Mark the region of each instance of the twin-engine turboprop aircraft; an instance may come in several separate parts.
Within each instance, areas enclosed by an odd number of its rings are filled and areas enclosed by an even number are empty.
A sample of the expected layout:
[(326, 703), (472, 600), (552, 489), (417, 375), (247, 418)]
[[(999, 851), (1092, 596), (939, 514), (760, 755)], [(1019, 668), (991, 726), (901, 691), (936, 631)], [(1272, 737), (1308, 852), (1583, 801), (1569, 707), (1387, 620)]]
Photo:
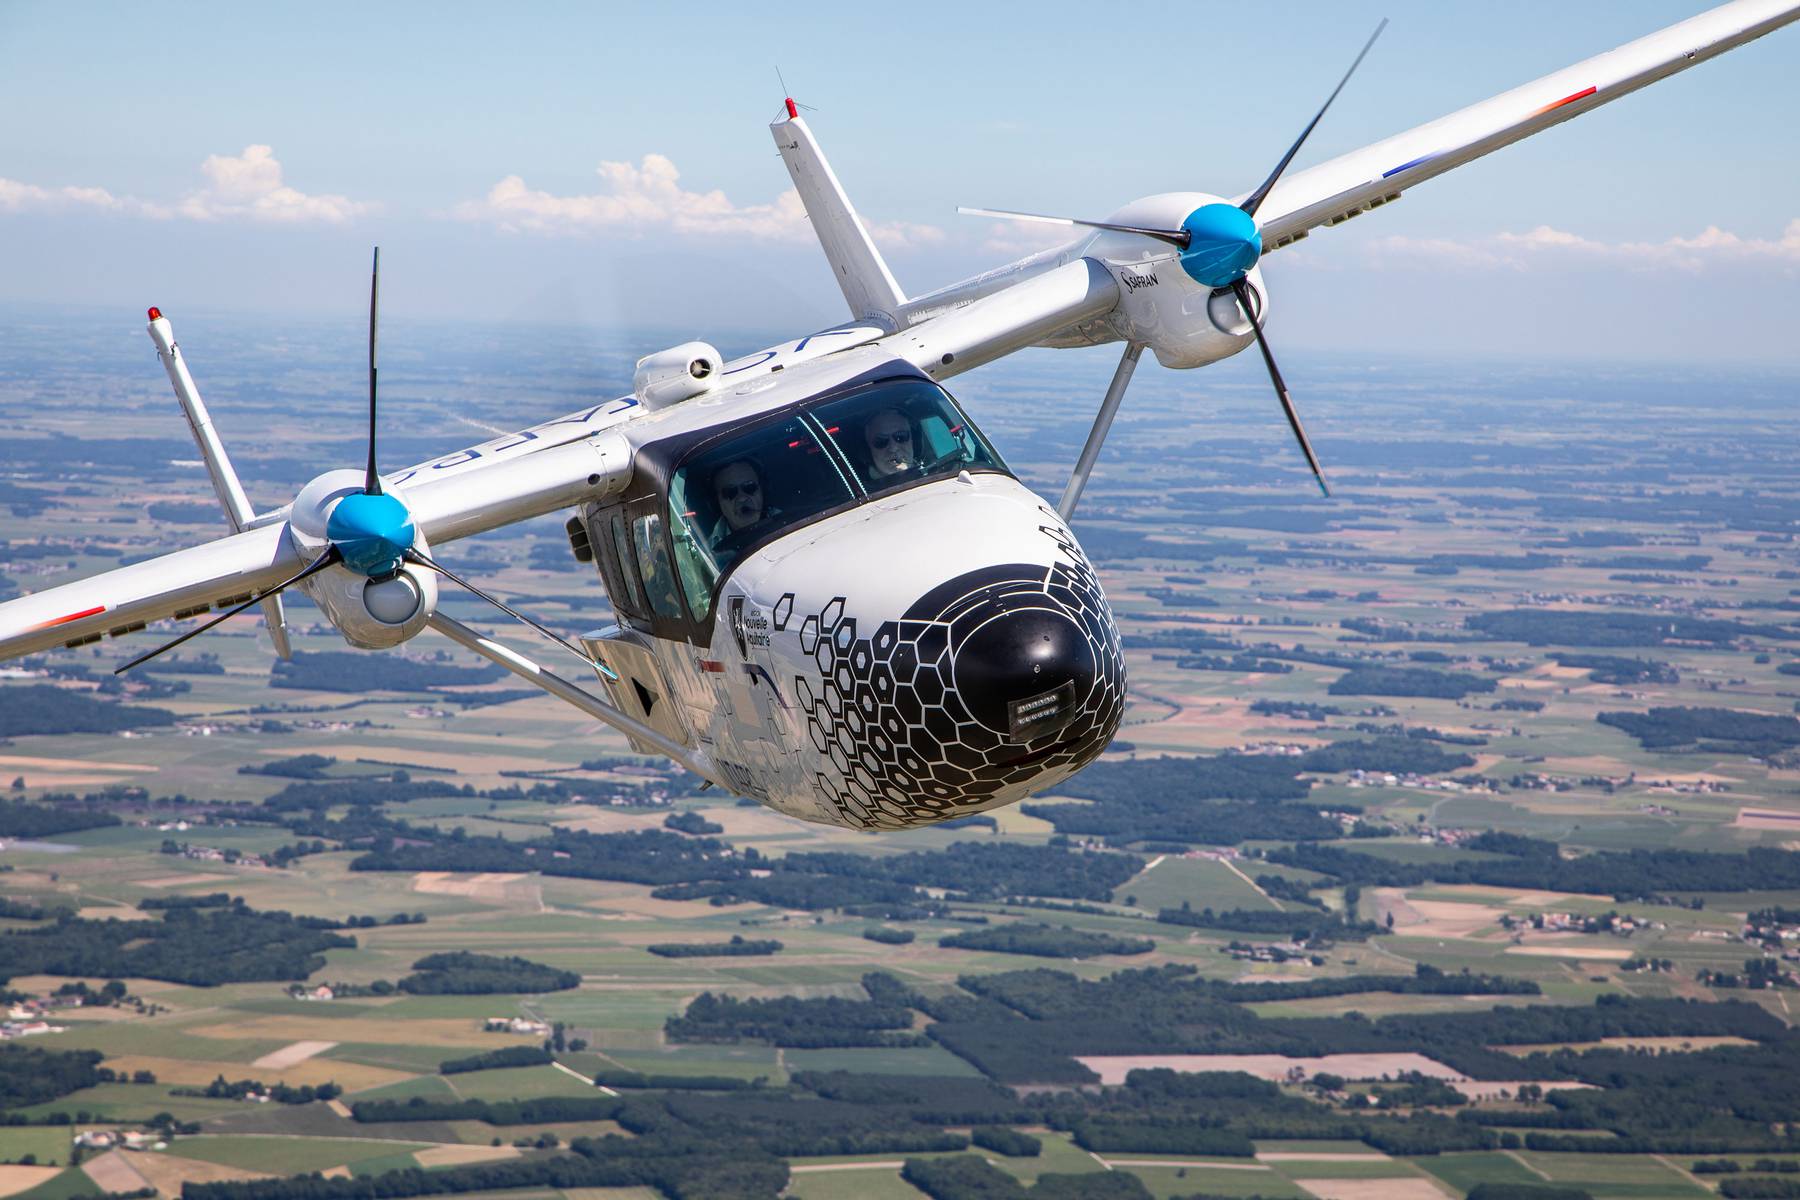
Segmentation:
[[(974, 211), (1077, 227), (1078, 240), (915, 299), (903, 295), (791, 100), (771, 131), (847, 301), (853, 320), (732, 361), (697, 341), (640, 360), (632, 393), (387, 476), (377, 470), (375, 296), (371, 293), (369, 459), (364, 469), (326, 471), (277, 512), (252, 511), (163, 315), (151, 308), (149, 330), (191, 425), (232, 532), (217, 540), (0, 604), (0, 659), (133, 634), (153, 622), (219, 614), (121, 671), (259, 604), (278, 653), (288, 653), (281, 592), (304, 591), (352, 646), (382, 651), (432, 628), (720, 786), (800, 818), (862, 829), (903, 829), (1013, 802), (1060, 781), (1101, 753), (1118, 727), (1126, 694), (1119, 638), (1099, 582), (1068, 525), (1143, 348), (1169, 368), (1196, 368), (1257, 344), (1302, 452), (1325, 485), (1262, 330), (1269, 298), (1259, 265), (1263, 254), (1392, 202), (1423, 181), (1800, 19), (1791, 0), (1737, 0), (1595, 58), (1317, 167), (1286, 173), (1320, 113), (1258, 187), (1236, 198), (1182, 192), (1138, 199), (1101, 221)], [(437, 556), (457, 539), (563, 509), (574, 556), (597, 564), (617, 619), (572, 644), (506, 608), (579, 656), (598, 679), (598, 695), (436, 610), (440, 576), (488, 598)], [(1025, 488), (941, 384), (953, 376), (1028, 346), (1071, 347), (1123, 341), (1125, 351), (1067, 487), (1054, 507)]]

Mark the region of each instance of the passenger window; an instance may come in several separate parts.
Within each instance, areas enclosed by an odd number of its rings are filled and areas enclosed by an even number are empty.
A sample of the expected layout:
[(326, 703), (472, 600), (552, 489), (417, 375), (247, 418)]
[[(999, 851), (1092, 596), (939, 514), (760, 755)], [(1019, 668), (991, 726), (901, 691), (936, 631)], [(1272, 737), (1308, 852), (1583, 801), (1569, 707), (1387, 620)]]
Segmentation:
[(648, 618), (649, 611), (637, 570), (634, 553), (621, 515), (613, 513), (609, 521), (613, 546), (624, 586), (616, 600), (620, 608), (630, 616), (640, 619)]
[(615, 555), (606, 518), (602, 515), (591, 518), (587, 523), (587, 532), (590, 545), (594, 551), (593, 559), (615, 608), (623, 615), (629, 608), (629, 602), (620, 565)]
[(632, 527), (637, 550), (637, 563), (645, 594), (654, 613), (661, 618), (672, 621), (682, 621), (684, 617), (673, 574), (662, 538), (660, 515), (652, 513), (634, 519)]

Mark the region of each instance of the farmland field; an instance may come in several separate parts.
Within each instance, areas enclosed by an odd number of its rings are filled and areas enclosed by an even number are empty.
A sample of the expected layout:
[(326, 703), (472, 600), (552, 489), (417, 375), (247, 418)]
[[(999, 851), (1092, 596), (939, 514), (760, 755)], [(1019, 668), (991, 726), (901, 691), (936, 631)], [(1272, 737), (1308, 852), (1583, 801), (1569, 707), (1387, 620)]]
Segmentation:
[[(1076, 528), (1118, 615), (1132, 685), (1125, 726), (1096, 766), (987, 824), (871, 836), (791, 821), (647, 760), (578, 712), (494, 678), (400, 690), (281, 687), (259, 621), (242, 617), (115, 690), (110, 668), (155, 632), (27, 660), (0, 678), (0, 716), (18, 715), (44, 687), (112, 713), (162, 708), (173, 720), (121, 733), (27, 730), (0, 740), (0, 784), (31, 809), (116, 819), (33, 839), (0, 834), (9, 989), (44, 1002), (80, 983), (94, 1000), (20, 1045), (95, 1053), (109, 1075), (13, 1105), (0, 1162), (64, 1165), (78, 1130), (162, 1131), (168, 1150), (117, 1152), (160, 1191), (254, 1175), (458, 1172), (460, 1190), (551, 1164), (610, 1164), (647, 1145), (663, 1170), (792, 1166), (784, 1194), (804, 1200), (919, 1197), (898, 1164), (969, 1152), (1027, 1186), (1041, 1174), (1130, 1173), (1154, 1196), (1459, 1198), (1481, 1183), (1558, 1184), (1596, 1198), (1704, 1196), (1695, 1160), (1800, 1157), (1800, 1050), (1789, 1032), (1800, 1013), (1800, 742), (1719, 740), (1735, 720), (1791, 717), (1800, 694), (1800, 429), (1787, 380), (1345, 360), (1307, 363), (1336, 498), (1311, 499), (1252, 373), (1219, 372), (1220, 404), (1194, 409), (1177, 378), (1149, 372), (1103, 459)], [(209, 502), (166, 397), (114, 335), (54, 322), (48, 336), (84, 390), (115, 397), (105, 445), (46, 390), (43, 345), (0, 331), (17, 372), (0, 381), (0, 502), (14, 506), (0, 554), (0, 589), (36, 590), (218, 531), (150, 519), (150, 504)], [(271, 332), (247, 317), (205, 332), (239, 469), (275, 498), (309, 477), (292, 387), (323, 415), (361, 411), (325, 383), (336, 333), (301, 329), (280, 377), (253, 351)], [(427, 418), (447, 405), (481, 423), (514, 428), (520, 386), (556, 392), (554, 334), (509, 333), (478, 355), (452, 331), (419, 328), (415, 377), (394, 385), (395, 461), (443, 450)], [(1034, 489), (1055, 494), (1110, 363), (1024, 358), (957, 380), (957, 393)], [(571, 557), (559, 518), (452, 546), (497, 593), (571, 634), (611, 619), (598, 578)], [(413, 980), (427, 956), (461, 952), (528, 963), (543, 991), (466, 978), (444, 993)], [(645, 847), (677, 812), (723, 827), (689, 876), (652, 877)], [(643, 1200), (675, 1184), (603, 1185), (598, 1173), (553, 1185), (522, 1174), (507, 1200)], [(133, 959), (141, 946), (193, 919), (218, 921), (214, 937), (270, 937), (250, 967), (203, 937)], [(779, 940), (771, 956), (659, 958), (648, 945)], [(313, 608), (289, 609), (301, 654), (345, 651)], [(397, 652), (423, 672), (478, 666), (428, 635)], [(985, 1125), (1025, 1131), (1042, 1151), (1016, 1156), (965, 1141)], [(1041, 925), (1031, 945), (942, 946), (943, 938)], [(18, 1194), (66, 1200), (97, 1185), (63, 1171)], [(1544, 1138), (1643, 1138), (1644, 1153), (1599, 1154)], [(634, 847), (579, 872), (562, 862), (570, 847)], [(814, 894), (756, 890), (793, 870), (827, 881)], [(140, 443), (156, 453), (131, 476), (95, 467)], [(488, 630), (490, 613), (447, 589), (444, 610)], [(633, 347), (603, 342), (597, 361), (628, 378)], [(279, 952), (322, 921), (332, 941), (288, 959)], [(312, 917), (271, 936), (244, 913)], [(1672, 1134), (1704, 1128), (1703, 1152)], [(1694, 1085), (1662, 1091), (1664, 1067)]]

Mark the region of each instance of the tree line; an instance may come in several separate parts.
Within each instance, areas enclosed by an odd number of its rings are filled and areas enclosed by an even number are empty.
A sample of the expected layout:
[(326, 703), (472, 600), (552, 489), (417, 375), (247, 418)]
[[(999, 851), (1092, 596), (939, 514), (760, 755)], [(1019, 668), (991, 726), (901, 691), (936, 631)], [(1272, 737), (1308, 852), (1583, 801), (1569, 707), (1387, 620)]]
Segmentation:
[(1302, 843), (1268, 851), (1268, 862), (1304, 868), (1361, 886), (1408, 887), (1431, 881), (1608, 895), (1622, 900), (1659, 897), (1674, 892), (1703, 891), (1736, 892), (1800, 888), (1800, 852), (1754, 847), (1740, 853), (1717, 853), (1669, 849), (1595, 852), (1571, 859), (1562, 858), (1555, 843), (1486, 833), (1464, 844), (1466, 848), (1504, 854), (1502, 858), (1466, 858), (1424, 863), (1401, 862), (1345, 848)]
[(910, 1032), (912, 1016), (905, 1006), (873, 999), (861, 1001), (837, 997), (745, 999), (702, 992), (679, 1016), (671, 1016), (665, 1023), (665, 1035), (672, 1040), (700, 1042), (764, 1041), (774, 1045), (793, 1048), (865, 1046), (915, 1046), (923, 1040)]
[(1767, 758), (1800, 744), (1800, 719), (1787, 715), (1756, 713), (1721, 708), (1680, 706), (1651, 708), (1646, 712), (1601, 712), (1595, 720), (1620, 729), (1637, 739), (1645, 748), (1661, 750), (1692, 749), (1704, 752), (1742, 753)]
[(539, 1046), (510, 1046), (504, 1048), (483, 1052), (475, 1055), (442, 1061), (438, 1067), (439, 1074), (457, 1074), (483, 1070), (548, 1065), (555, 1061), (553, 1054), (549, 1050)]
[[(47, 794), (36, 802), (14, 799), (0, 799), (0, 837), (36, 839), (89, 829), (116, 826), (121, 823), (116, 814), (90, 806), (105, 797), (93, 795), (80, 800), (72, 794)], [(14, 697), (10, 688), (7, 693), (9, 701)]]
[(652, 943), (644, 947), (649, 953), (666, 958), (768, 956), (783, 950), (783, 943), (773, 939), (746, 939), (739, 935), (733, 935), (727, 942)]
[(398, 990), (419, 995), (450, 995), (537, 993), (577, 988), (581, 982), (579, 973), (554, 968), (516, 956), (492, 956), (463, 951), (431, 954), (413, 963), (414, 973), (397, 981)]
[(1057, 927), (1019, 922), (945, 935), (937, 942), (942, 947), (1056, 958), (1080, 959), (1101, 955), (1132, 955), (1146, 953), (1156, 948), (1154, 941), (1147, 938), (1133, 938), (1074, 929), (1068, 926)]
[(46, 925), (0, 933), (0, 980), (30, 974), (113, 977), (141, 977), (202, 986), (261, 980), (302, 980), (325, 965), (324, 950), (355, 947), (355, 940), (331, 931), (329, 922), (234, 906), (223, 908), (173, 909), (159, 921), (88, 920), (65, 914)]

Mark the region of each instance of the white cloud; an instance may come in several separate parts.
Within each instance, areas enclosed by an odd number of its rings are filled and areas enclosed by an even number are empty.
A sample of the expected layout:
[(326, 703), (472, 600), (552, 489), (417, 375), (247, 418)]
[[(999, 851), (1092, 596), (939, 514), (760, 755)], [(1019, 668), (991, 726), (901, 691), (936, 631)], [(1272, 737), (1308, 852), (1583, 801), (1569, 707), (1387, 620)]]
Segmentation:
[[(940, 245), (948, 241), (944, 229), (933, 225), (900, 221), (886, 222), (873, 222), (865, 218), (859, 218), (878, 247), (896, 250), (911, 250)], [(797, 195), (791, 191), (786, 195)]]
[[(511, 174), (494, 185), (482, 200), (457, 204), (451, 215), (465, 220), (489, 222), (508, 232), (572, 234), (608, 231), (636, 235), (657, 231), (699, 236), (728, 235), (760, 240), (795, 241), (810, 239), (811, 232), (800, 196), (790, 188), (768, 204), (737, 205), (721, 190), (691, 191), (681, 185), (679, 170), (667, 156), (647, 153), (639, 163), (604, 161), (597, 167), (603, 190), (591, 194), (559, 195), (528, 187), (522, 177)], [(863, 222), (878, 245), (904, 249), (941, 243), (946, 235), (938, 227), (906, 222)]]
[(206, 187), (189, 195), (177, 209), (182, 216), (204, 220), (235, 217), (286, 223), (317, 221), (340, 224), (369, 210), (370, 206), (335, 194), (307, 195), (283, 183), (283, 168), (268, 145), (252, 144), (240, 156), (211, 155), (202, 163), (201, 170), (209, 182)]
[(85, 209), (160, 219), (180, 218), (202, 220), (238, 218), (285, 223), (311, 222), (342, 223), (371, 210), (371, 206), (335, 194), (307, 195), (283, 183), (283, 167), (268, 145), (252, 144), (239, 156), (211, 155), (200, 166), (208, 183), (172, 206), (114, 194), (103, 188), (70, 186), (51, 188), (0, 178), (0, 212), (75, 210)]
[(69, 186), (50, 188), (0, 178), (0, 212), (18, 212), (30, 210), (87, 209), (155, 216), (167, 216), (169, 211), (128, 197), (117, 197), (103, 188)]
[(661, 154), (646, 154), (640, 164), (606, 161), (596, 169), (605, 189), (595, 194), (561, 196), (528, 187), (520, 176), (511, 174), (494, 185), (483, 200), (458, 204), (452, 214), (466, 220), (489, 221), (510, 232), (571, 233), (613, 230), (637, 233), (658, 229), (687, 234), (732, 234), (762, 239), (792, 239), (807, 233), (805, 215), (797, 193), (789, 190), (771, 204), (737, 207), (722, 191), (696, 192), (683, 189), (675, 163)]
[(1723, 265), (1760, 264), (1776, 266), (1790, 272), (1800, 268), (1800, 220), (1791, 220), (1777, 239), (1747, 238), (1711, 225), (1695, 237), (1675, 237), (1653, 242), (1606, 242), (1545, 225), (1522, 233), (1504, 233), (1476, 239), (1442, 239), (1389, 236), (1369, 242), (1369, 252), (1386, 261), (1407, 260), (1466, 268), (1520, 270), (1539, 268), (1556, 258), (1616, 264), (1634, 268), (1696, 272)]

